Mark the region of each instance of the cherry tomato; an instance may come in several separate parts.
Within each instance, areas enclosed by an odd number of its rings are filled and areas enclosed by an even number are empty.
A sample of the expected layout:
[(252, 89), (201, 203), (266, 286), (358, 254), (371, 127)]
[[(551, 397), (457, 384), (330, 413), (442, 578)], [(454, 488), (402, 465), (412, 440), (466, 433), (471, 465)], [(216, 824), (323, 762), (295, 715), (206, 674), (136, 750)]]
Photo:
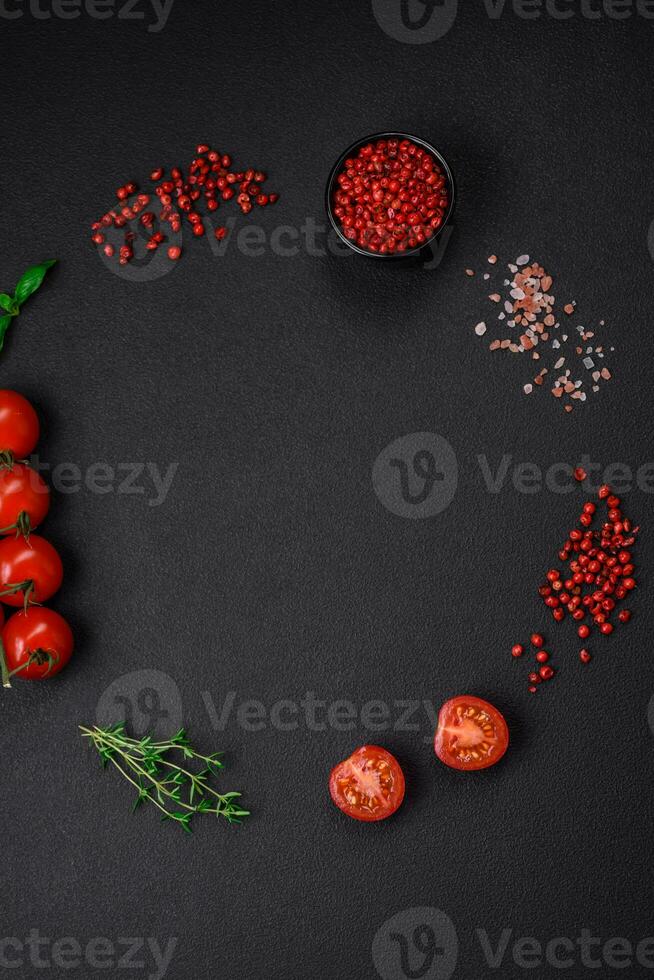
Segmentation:
[(436, 754), (443, 763), (458, 770), (471, 771), (487, 768), (496, 764), (506, 752), (509, 742), (508, 727), (502, 714), (490, 703), (474, 696), (457, 696), (446, 702), (440, 710), (434, 745)]
[(40, 428), (38, 418), (34, 409), (27, 399), (16, 392), (5, 389), (0, 389), (0, 455), (8, 453), (15, 459), (22, 459), (30, 455), (35, 448), (38, 441)]
[(0, 469), (0, 535), (12, 534), (17, 530), (24, 534), (28, 533), (40, 524), (48, 513), (50, 501), (50, 490), (37, 472), (24, 464), (16, 463), (9, 469)]
[(55, 548), (43, 538), (34, 534), (27, 539), (20, 537), (7, 537), (0, 540), (0, 600), (8, 605), (18, 607), (31, 603), (41, 603), (51, 598), (60, 588), (63, 578), (63, 568), (61, 560)]
[(339, 763), (331, 772), (329, 783), (329, 789), (332, 800), (347, 815), (361, 821), (369, 822), (382, 820), (392, 815), (402, 803), (405, 792), (405, 782), (402, 770), (395, 757), (383, 748), (373, 745), (364, 745), (358, 749), (347, 759)]
[(5, 661), (9, 674), (15, 674), (18, 678), (30, 680), (40, 680), (58, 673), (70, 660), (73, 649), (73, 637), (71, 629), (65, 619), (53, 610), (43, 607), (35, 606), (23, 611), (17, 612), (9, 618), (2, 631), (2, 642), (4, 646)]

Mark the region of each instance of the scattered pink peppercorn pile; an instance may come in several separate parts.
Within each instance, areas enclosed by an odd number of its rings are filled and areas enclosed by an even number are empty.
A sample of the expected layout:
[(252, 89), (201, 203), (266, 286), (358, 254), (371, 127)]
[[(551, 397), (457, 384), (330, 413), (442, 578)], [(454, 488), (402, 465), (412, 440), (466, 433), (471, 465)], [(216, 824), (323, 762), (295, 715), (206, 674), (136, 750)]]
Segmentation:
[(342, 172), (337, 177), (338, 189), (332, 194), (332, 212), (341, 224), (345, 237), (364, 250), (378, 254), (400, 253), (417, 248), (431, 239), (443, 224), (450, 202), (450, 191), (443, 167), (426, 149), (408, 139), (388, 138), (364, 145), (355, 157), (346, 159)]
[[(556, 622), (562, 622), (568, 614), (578, 625), (577, 632), (583, 642), (589, 638), (593, 629), (609, 637), (619, 625), (628, 623), (632, 615), (630, 609), (618, 607), (637, 586), (631, 548), (636, 542), (639, 531), (623, 513), (621, 500), (608, 485), (602, 485), (598, 492), (599, 504), (590, 500), (583, 504), (578, 526), (571, 529), (558, 554), (561, 564), (568, 563), (568, 569), (550, 568), (537, 591)], [(531, 643), (538, 651), (536, 658), (538, 669), (529, 674), (530, 693), (535, 693), (540, 682), (553, 678), (555, 672), (548, 664), (549, 654), (542, 651), (544, 640), (540, 634), (532, 634)], [(607, 507), (606, 517), (599, 527), (593, 528), (601, 504)], [(579, 658), (584, 665), (590, 663), (593, 657), (586, 647), (580, 649)], [(525, 648), (520, 644), (515, 644), (511, 651), (514, 658), (522, 658)], [(574, 471), (575, 479), (581, 483), (588, 477), (582, 467)]]
[[(549, 664), (550, 654), (543, 649), (545, 640), (541, 634), (533, 633), (530, 639), (531, 646), (536, 649), (535, 659), (537, 668), (530, 672), (528, 676), (530, 693), (536, 693), (539, 684), (550, 680), (555, 676), (556, 670)], [(512, 657), (517, 658), (522, 657), (525, 651), (522, 644), (515, 644), (512, 649)]]
[[(196, 147), (196, 156), (185, 169), (178, 167), (172, 168), (168, 176), (161, 166), (151, 172), (150, 181), (155, 185), (152, 194), (139, 191), (138, 185), (131, 181), (118, 188), (115, 194), (119, 204), (92, 224), (92, 242), (103, 249), (105, 255), (110, 258), (116, 254), (116, 247), (105, 239), (109, 228), (124, 229), (124, 244), (118, 248), (118, 262), (126, 266), (134, 257), (133, 245), (136, 234), (129, 226), (138, 221), (148, 234), (146, 248), (152, 251), (167, 243), (166, 224), (173, 234), (181, 231), (183, 219), (187, 221), (196, 237), (205, 236), (207, 213), (214, 213), (222, 204), (235, 198), (243, 214), (249, 214), (255, 204), (261, 207), (275, 204), (279, 197), (278, 193), (265, 193), (262, 186), (268, 178), (264, 172), (250, 168), (237, 171), (233, 168), (231, 156), (212, 149), (205, 143)], [(172, 245), (166, 249), (170, 261), (177, 261), (183, 252), (180, 246)], [(220, 226), (213, 231), (219, 241), (227, 235), (227, 228)], [(204, 205), (205, 213), (201, 214), (200, 205)]]

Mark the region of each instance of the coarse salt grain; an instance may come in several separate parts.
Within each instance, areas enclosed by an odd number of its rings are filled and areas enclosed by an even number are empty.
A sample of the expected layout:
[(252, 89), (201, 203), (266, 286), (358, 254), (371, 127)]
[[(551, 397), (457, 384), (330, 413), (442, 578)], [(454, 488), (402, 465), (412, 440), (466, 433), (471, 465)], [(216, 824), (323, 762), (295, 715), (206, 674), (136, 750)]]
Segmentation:
[(485, 322), (479, 322), (475, 327), (475, 332), (477, 336), (482, 336), (486, 333), (487, 327)]
[[(552, 292), (553, 280), (537, 262), (531, 262), (526, 253), (507, 265), (513, 279), (504, 278), (504, 311), (498, 314), (498, 321), (506, 320), (508, 327), (518, 327), (519, 341), (508, 338), (493, 340), (489, 346), (491, 350), (508, 350), (513, 353), (531, 353), (531, 358), (539, 359), (541, 355), (532, 349), (537, 345), (543, 349), (547, 358), (549, 349), (556, 350), (568, 342), (568, 334), (553, 335), (561, 327), (555, 311), (556, 301)], [(563, 400), (566, 412), (572, 411), (573, 404), (586, 401), (586, 394), (583, 390), (584, 380), (574, 380), (568, 367), (551, 389), (555, 397)], [(595, 366), (591, 355), (603, 358), (602, 348), (576, 346), (576, 353), (589, 371)], [(584, 344), (595, 335), (578, 324), (574, 332)], [(606, 367), (601, 371), (592, 371), (593, 381), (610, 380), (611, 372)], [(564, 305), (564, 312), (569, 316), (577, 312), (575, 300)], [(489, 294), (489, 301), (502, 304), (502, 295), (496, 292)], [(557, 372), (566, 362), (563, 356), (551, 362)], [(485, 324), (478, 324), (475, 329), (480, 337), (487, 329)], [(544, 368), (534, 382), (542, 387)], [(487, 259), (494, 266), (499, 259), (494, 255)], [(599, 384), (594, 384), (592, 390), (599, 391)], [(486, 273), (483, 278), (486, 280), (492, 278)], [(472, 270), (466, 270), (470, 276), (475, 274)]]
[(530, 384), (525, 384), (523, 389), (526, 395), (527, 394), (531, 394), (533, 390), (533, 386)]

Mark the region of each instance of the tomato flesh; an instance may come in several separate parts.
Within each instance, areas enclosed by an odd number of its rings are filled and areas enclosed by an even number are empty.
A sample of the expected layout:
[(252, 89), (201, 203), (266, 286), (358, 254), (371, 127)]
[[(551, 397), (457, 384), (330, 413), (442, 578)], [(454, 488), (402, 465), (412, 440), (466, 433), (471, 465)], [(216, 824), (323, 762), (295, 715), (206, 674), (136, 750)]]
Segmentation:
[(333, 801), (344, 813), (357, 820), (368, 822), (383, 820), (395, 813), (404, 799), (405, 789), (404, 775), (399, 764), (392, 754), (379, 746), (365, 745), (356, 750), (349, 758), (339, 763), (331, 772), (329, 783), (330, 794)]
[(446, 702), (440, 710), (434, 745), (436, 754), (441, 761), (452, 768), (464, 771), (472, 771), (484, 769), (494, 765), (502, 758), (508, 748), (509, 740), (508, 726), (502, 714), (490, 703), (474, 696), (457, 696)]

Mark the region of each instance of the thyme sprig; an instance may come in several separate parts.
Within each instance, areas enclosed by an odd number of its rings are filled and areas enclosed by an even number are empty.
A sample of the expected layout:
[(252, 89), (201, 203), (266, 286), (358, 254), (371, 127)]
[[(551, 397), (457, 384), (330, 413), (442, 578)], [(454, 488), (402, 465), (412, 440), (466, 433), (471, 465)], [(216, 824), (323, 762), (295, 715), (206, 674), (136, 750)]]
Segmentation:
[[(162, 821), (172, 820), (180, 825), (185, 832), (192, 833), (190, 821), (196, 814), (213, 814), (217, 817), (223, 817), (231, 824), (237, 824), (250, 813), (242, 809), (237, 801), (242, 796), (239, 792), (218, 793), (208, 782), (223, 766), (218, 752), (204, 757), (191, 746), (186, 732), (183, 728), (167, 741), (155, 742), (149, 734), (138, 740), (128, 737), (122, 722), (107, 728), (79, 726), (83, 737), (90, 739), (99, 753), (104, 767), (111, 763), (138, 792), (131, 812), (135, 812), (146, 800), (162, 812)], [(201, 769), (195, 772), (176, 763), (169, 755), (181, 752), (182, 759), (201, 764)]]

